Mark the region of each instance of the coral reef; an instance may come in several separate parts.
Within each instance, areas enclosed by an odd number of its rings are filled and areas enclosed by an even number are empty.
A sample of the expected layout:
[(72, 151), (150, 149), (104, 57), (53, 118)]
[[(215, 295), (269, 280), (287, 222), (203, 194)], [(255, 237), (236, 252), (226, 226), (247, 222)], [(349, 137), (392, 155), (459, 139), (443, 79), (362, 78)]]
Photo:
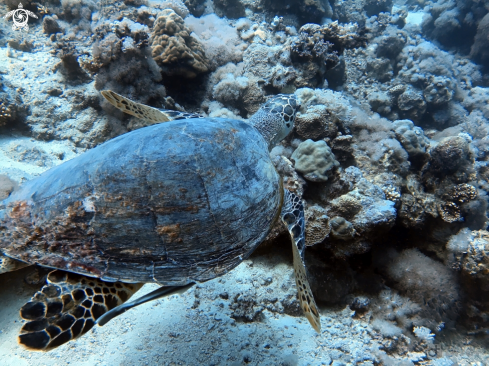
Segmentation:
[[(11, 18), (0, 24), (0, 196), (5, 197), (19, 184), (107, 140), (146, 125), (144, 121), (123, 114), (99, 98), (101, 90), (110, 89), (133, 100), (155, 107), (246, 121), (271, 95), (295, 93), (301, 105), (291, 134), (270, 152), (274, 166), (283, 179), (283, 186), (304, 199), (306, 226), (306, 267), (322, 315), (323, 331), (314, 345), (289, 343), (289, 337), (308, 334), (301, 319), (288, 258), (281, 258), (290, 247), (289, 234), (278, 219), (259, 252), (228, 276), (197, 286), (185, 300), (186, 313), (167, 326), (179, 325), (166, 342), (153, 343), (155, 355), (149, 362), (160, 363), (161, 347), (181, 346), (171, 355), (164, 350), (168, 363), (253, 363), (296, 364), (320, 362), (325, 364), (446, 365), (486, 364), (489, 356), (485, 347), (489, 326), (489, 231), (489, 6), (486, 0), (294, 0), (290, 1), (266, 0), (48, 0), (44, 2), (25, 1), (22, 5), (40, 18), (29, 17), (29, 32), (12, 30)], [(225, 339), (227, 347), (216, 346), (209, 354), (180, 356), (182, 343), (192, 347), (201, 327), (202, 333)], [(18, 1), (8, 0), (0, 4), (1, 14), (18, 8)], [(49, 364), (61, 361), (46, 354), (34, 362)], [(199, 341), (209, 349), (212, 342), (206, 335)], [(18, 357), (9, 347), (1, 357)], [(253, 334), (240, 344), (236, 335)], [(229, 349), (225, 361), (218, 357), (224, 348)], [(279, 338), (269, 329), (276, 326), (281, 331)], [(159, 302), (157, 306), (169, 305), (172, 299)], [(102, 356), (91, 363), (107, 363)], [(343, 334), (357, 337), (354, 342)]]

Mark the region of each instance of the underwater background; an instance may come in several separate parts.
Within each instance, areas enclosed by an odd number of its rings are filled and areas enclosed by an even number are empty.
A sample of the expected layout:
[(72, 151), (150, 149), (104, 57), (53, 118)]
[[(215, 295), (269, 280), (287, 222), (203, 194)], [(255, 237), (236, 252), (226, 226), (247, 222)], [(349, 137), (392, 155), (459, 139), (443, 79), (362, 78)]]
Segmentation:
[[(313, 331), (300, 309), (293, 275), (289, 233), (278, 224), (252, 257), (224, 276), (198, 285), (183, 294), (144, 304), (77, 339), (47, 353), (30, 353), (15, 343), (22, 322), (17, 310), (42, 286), (44, 270), (31, 267), (0, 275), (0, 365), (294, 365), (489, 365), (489, 234), (488, 230), (489, 124), (489, 1), (480, 0), (202, 0), (58, 0), (22, 1), (22, 9), (29, 11), (27, 26), (17, 27), (10, 12), (20, 8), (18, 0), (0, 0), (0, 200), (5, 198), (22, 183), (114, 137), (145, 126), (144, 121), (120, 112), (101, 97), (100, 91), (109, 89), (134, 101), (159, 108), (246, 120), (272, 95), (294, 92), (301, 104), (292, 133), (270, 153), (286, 188), (303, 197), (306, 209), (306, 262), (312, 290), (321, 311), (322, 334)], [(158, 287), (145, 284), (142, 293)]]

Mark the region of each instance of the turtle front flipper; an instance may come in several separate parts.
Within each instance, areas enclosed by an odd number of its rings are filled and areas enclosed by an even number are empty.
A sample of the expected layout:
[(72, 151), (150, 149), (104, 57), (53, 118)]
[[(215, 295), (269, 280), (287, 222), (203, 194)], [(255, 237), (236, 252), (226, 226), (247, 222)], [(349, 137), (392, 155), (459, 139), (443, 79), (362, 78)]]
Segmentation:
[(152, 124), (166, 122), (170, 121), (174, 119), (169, 115), (155, 108), (138, 103), (124, 97), (110, 90), (106, 90), (101, 92), (104, 98), (110, 103), (117, 108), (126, 113), (144, 120)]
[(320, 318), (319, 312), (314, 299), (307, 277), (304, 259), (305, 247), (305, 228), (304, 209), (301, 198), (286, 189), (284, 191), (284, 200), (281, 215), (282, 220), (287, 227), (291, 236), (293, 244), (293, 262), (297, 289), (300, 304), (307, 318), (314, 329), (319, 333), (321, 329)]
[(29, 266), (29, 264), (19, 261), (16, 260), (5, 256), (0, 252), (0, 274), (18, 270), (23, 268)]
[(30, 299), (20, 310), (21, 317), (27, 321), (22, 327), (18, 339), (20, 344), (29, 350), (36, 351), (47, 351), (57, 347), (84, 334), (93, 327), (97, 319), (105, 313), (128, 300), (135, 292), (141, 288), (142, 284), (130, 284), (118, 282), (113, 283), (73, 273), (56, 270), (49, 273), (47, 277), (47, 284)]

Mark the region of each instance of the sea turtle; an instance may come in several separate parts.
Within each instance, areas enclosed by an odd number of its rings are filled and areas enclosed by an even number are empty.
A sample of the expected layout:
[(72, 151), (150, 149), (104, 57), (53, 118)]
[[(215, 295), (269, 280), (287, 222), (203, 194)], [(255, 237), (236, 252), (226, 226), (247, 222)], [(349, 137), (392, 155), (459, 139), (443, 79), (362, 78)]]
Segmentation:
[[(31, 350), (50, 350), (85, 333), (96, 324), (103, 325), (117, 315), (138, 304), (186, 289), (194, 283), (206, 281), (228, 272), (248, 257), (265, 238), (280, 216), (292, 236), (294, 268), (300, 303), (307, 318), (316, 331), (320, 332), (320, 316), (307, 280), (304, 262), (304, 213), (301, 198), (285, 189), (269, 155), (269, 150), (291, 132), (299, 105), (294, 95), (278, 95), (270, 99), (247, 121), (219, 118), (202, 118), (198, 115), (158, 109), (136, 103), (111, 91), (103, 91), (102, 95), (112, 104), (125, 112), (146, 120), (152, 125), (124, 134), (47, 171), (19, 188), (0, 204), (0, 269), (8, 272), (22, 265), (35, 264), (54, 269), (47, 277), (46, 284), (20, 310), (21, 317), (26, 320), (20, 331), (19, 343)], [(126, 302), (144, 283), (157, 283), (163, 287), (133, 302)]]

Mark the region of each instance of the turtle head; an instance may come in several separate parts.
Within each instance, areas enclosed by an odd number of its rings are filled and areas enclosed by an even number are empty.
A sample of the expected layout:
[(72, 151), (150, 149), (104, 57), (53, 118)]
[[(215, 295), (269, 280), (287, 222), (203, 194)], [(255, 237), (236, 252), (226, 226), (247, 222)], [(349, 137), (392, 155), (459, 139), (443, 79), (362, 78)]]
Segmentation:
[(297, 97), (293, 94), (279, 94), (270, 99), (250, 118), (250, 122), (264, 137), (268, 142), (270, 150), (290, 133), (294, 126), (296, 114), (300, 107)]

